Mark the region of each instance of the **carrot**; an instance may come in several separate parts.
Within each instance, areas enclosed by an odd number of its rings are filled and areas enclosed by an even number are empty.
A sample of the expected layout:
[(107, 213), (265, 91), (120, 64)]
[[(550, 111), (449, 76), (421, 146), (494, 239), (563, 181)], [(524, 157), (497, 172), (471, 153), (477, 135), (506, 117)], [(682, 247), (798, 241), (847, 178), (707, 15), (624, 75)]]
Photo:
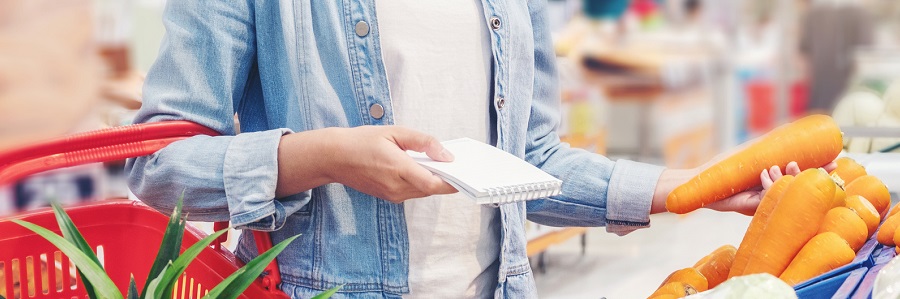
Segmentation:
[(742, 275), (745, 268), (750, 257), (750, 253), (755, 249), (761, 234), (772, 212), (789, 184), (794, 181), (794, 176), (787, 175), (775, 181), (763, 197), (755, 213), (734, 257), (734, 261), (728, 275), (728, 278)]
[(800, 282), (804, 281), (849, 263), (854, 259), (855, 253), (845, 241), (839, 236), (832, 232), (825, 232), (814, 237), (803, 247), (784, 272), (780, 277), (782, 280), (791, 285), (795, 285)]
[(837, 207), (829, 210), (819, 228), (818, 234), (829, 232), (834, 232), (847, 242), (854, 252), (858, 251), (864, 244), (867, 238), (868, 230), (866, 223), (854, 212), (848, 208), (844, 207)]
[(867, 175), (865, 168), (852, 159), (847, 157), (842, 157), (835, 160), (837, 167), (830, 173), (833, 175), (837, 175), (847, 184), (859, 177)]
[(664, 285), (648, 297), (652, 298), (666, 294), (674, 295), (677, 299), (683, 297), (697, 293), (697, 290), (692, 286), (683, 282), (671, 282)]
[(845, 190), (848, 196), (855, 195), (859, 195), (867, 199), (879, 212), (882, 219), (886, 214), (891, 202), (890, 194), (886, 186), (876, 177), (869, 175), (865, 175), (856, 179), (847, 185)]
[(819, 167), (833, 161), (841, 151), (843, 146), (841, 131), (831, 117), (822, 115), (812, 115), (775, 129), (744, 149), (709, 167), (686, 183), (674, 189), (667, 197), (666, 206), (668, 211), (681, 214), (690, 212), (716, 201), (721, 200), (760, 184), (759, 176), (762, 171), (776, 164), (784, 169), (789, 162), (796, 161), (801, 169)]
[(845, 200), (847, 196), (844, 186), (844, 182), (839, 176), (835, 175), (830, 175), (834, 181), (836, 185), (833, 201), (832, 207), (842, 207), (846, 205), (846, 201)]
[(656, 296), (655, 296), (649, 299), (674, 299), (681, 298), (681, 297), (671, 294), (664, 294)]
[(900, 210), (900, 203), (898, 203), (898, 204), (891, 208), (888, 214), (888, 217), (893, 215), (899, 212)]
[(893, 241), (895, 245), (898, 244), (900, 244), (900, 234), (897, 233), (900, 232), (900, 230), (896, 230), (896, 228), (894, 233), (893, 240)]
[(900, 223), (900, 215), (895, 215), (886, 219), (880, 227), (876, 236), (877, 241), (882, 244), (889, 246), (895, 246), (894, 239), (894, 235), (897, 228)]
[(823, 169), (809, 169), (800, 173), (787, 188), (772, 213), (760, 236), (756, 248), (753, 249), (743, 274), (768, 273), (779, 277), (807, 241), (816, 235), (819, 226), (832, 203), (835, 184)]
[(853, 211), (866, 223), (868, 232), (867, 237), (871, 237), (877, 230), (881, 220), (879, 213), (871, 203), (866, 199), (857, 195), (849, 196), (845, 199), (846, 207)]
[(708, 255), (703, 258), (692, 267), (696, 269), (707, 279), (709, 289), (712, 289), (728, 278), (728, 275), (733, 263), (737, 249), (731, 245), (725, 245), (718, 248)]
[(696, 269), (691, 267), (678, 270), (670, 274), (663, 282), (660, 286), (660, 289), (667, 284), (673, 282), (682, 282), (687, 284), (693, 287), (697, 292), (701, 292), (705, 291), (709, 289), (708, 284), (707, 278), (701, 273)]

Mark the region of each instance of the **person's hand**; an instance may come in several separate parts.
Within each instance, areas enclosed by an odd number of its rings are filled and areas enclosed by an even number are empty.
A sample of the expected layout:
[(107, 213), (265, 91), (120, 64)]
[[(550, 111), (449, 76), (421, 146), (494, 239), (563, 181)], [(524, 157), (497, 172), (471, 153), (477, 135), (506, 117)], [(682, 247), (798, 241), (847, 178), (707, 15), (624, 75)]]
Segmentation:
[[(713, 210), (727, 212), (737, 212), (748, 216), (754, 214), (758, 205), (765, 193), (775, 181), (785, 175), (798, 175), (801, 171), (797, 163), (792, 162), (787, 165), (785, 170), (781, 170), (779, 166), (774, 166), (760, 173), (761, 186), (759, 187), (738, 193), (728, 198), (710, 204), (703, 207)], [(707, 167), (714, 163), (708, 163), (700, 167), (691, 169), (681, 170), (665, 170), (658, 183), (651, 207), (651, 213), (656, 213), (665, 212), (665, 201), (669, 193), (675, 188), (683, 184), (701, 172)], [(837, 165), (833, 162), (822, 167), (827, 171), (832, 171)]]
[[(755, 213), (757, 207), (764, 196), (766, 191), (779, 179), (785, 175), (798, 175), (801, 171), (796, 162), (792, 162), (788, 164), (783, 173), (779, 166), (772, 166), (769, 170), (764, 170), (760, 173), (761, 187), (738, 193), (726, 199), (715, 202), (706, 206), (707, 208), (719, 211), (732, 211), (751, 216)], [(822, 167), (830, 173), (837, 165), (833, 162)]]
[[(405, 200), (439, 194), (448, 194), (457, 192), (457, 190), (429, 171), (415, 162), (405, 151), (410, 150), (424, 153), (433, 160), (448, 162), (453, 160), (452, 154), (444, 148), (436, 138), (426, 134), (398, 126), (363, 126), (352, 128), (334, 128), (310, 131), (294, 140), (289, 139), (293, 134), (285, 136), (279, 149), (279, 160), (297, 158), (301, 155), (311, 155), (307, 165), (297, 165), (318, 174), (321, 182), (327, 183), (334, 182), (345, 185), (367, 194), (399, 204)], [(282, 184), (282, 177), (287, 184), (292, 178), (279, 174), (279, 189)], [(280, 160), (279, 171), (290, 167), (283, 167)], [(289, 195), (291, 190), (297, 188), (285, 188)], [(292, 154), (290, 148), (301, 153)]]

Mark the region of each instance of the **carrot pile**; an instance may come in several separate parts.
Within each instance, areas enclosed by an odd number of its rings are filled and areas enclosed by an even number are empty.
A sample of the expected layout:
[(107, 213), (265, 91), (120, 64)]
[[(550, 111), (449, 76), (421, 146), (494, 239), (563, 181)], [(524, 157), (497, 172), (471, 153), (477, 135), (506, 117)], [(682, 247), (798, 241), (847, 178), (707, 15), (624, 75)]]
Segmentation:
[[(837, 168), (830, 173), (818, 168), (808, 168), (796, 176), (785, 175), (776, 181), (768, 190), (762, 199), (738, 248), (728, 245), (722, 247), (700, 261), (694, 267), (675, 271), (651, 297), (665, 295), (684, 296), (684, 286), (689, 286), (696, 291), (711, 289), (730, 277), (769, 272), (792, 286), (850, 263), (869, 238), (874, 236), (880, 243), (891, 246), (900, 245), (900, 207), (890, 208), (890, 195), (884, 184), (875, 177), (867, 174), (864, 168), (850, 158), (841, 158), (837, 161)], [(705, 270), (715, 255), (723, 262)], [(706, 279), (704, 284), (697, 277), (696, 271)], [(712, 196), (719, 193), (699, 192), (705, 196)]]

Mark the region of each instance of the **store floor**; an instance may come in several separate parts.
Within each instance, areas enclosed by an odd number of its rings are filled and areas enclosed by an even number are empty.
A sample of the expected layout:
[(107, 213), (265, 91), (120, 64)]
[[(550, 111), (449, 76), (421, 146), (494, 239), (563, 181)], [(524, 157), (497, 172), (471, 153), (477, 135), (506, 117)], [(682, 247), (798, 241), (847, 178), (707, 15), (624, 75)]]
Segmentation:
[(535, 273), (539, 297), (548, 299), (559, 298), (573, 299), (580, 298), (599, 298), (618, 299), (645, 298), (653, 292), (667, 275), (675, 270), (691, 266), (698, 260), (720, 246), (726, 244), (738, 246), (751, 218), (734, 213), (720, 213), (706, 210), (702, 210), (686, 216), (668, 214), (652, 216), (650, 228), (637, 231), (623, 237), (607, 233), (604, 228), (591, 228), (587, 234), (587, 249), (585, 255), (581, 254), (580, 240), (576, 238), (550, 248), (546, 253), (546, 273)]

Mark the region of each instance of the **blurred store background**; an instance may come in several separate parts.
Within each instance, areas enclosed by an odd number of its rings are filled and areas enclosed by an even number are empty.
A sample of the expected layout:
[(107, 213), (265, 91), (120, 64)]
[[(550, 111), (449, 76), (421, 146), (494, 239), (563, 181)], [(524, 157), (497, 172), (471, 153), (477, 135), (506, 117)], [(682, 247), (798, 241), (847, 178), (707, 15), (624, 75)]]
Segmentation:
[[(890, 174), (892, 155), (878, 155), (900, 150), (900, 0), (550, 0), (549, 14), (560, 72), (563, 123), (560, 128), (567, 143), (616, 158), (625, 158), (680, 168), (698, 166), (720, 152), (808, 113), (830, 113), (844, 128), (847, 152)], [(0, 0), (0, 152), (26, 144), (71, 133), (129, 124), (140, 103), (143, 75), (153, 63), (164, 32), (161, 20), (165, 0)], [(749, 221), (747, 217), (703, 211), (684, 216), (654, 215), (653, 227), (623, 237), (607, 234), (603, 228), (549, 228), (529, 223), (530, 247), (541, 298), (636, 298), (648, 295), (669, 271), (689, 264), (724, 243), (738, 243)], [(130, 196), (122, 175), (122, 162), (59, 170), (30, 177), (12, 186), (0, 187), (0, 214), (5, 215), (45, 205), (50, 198), (69, 203), (95, 199)], [(900, 180), (882, 179), (896, 192)]]

